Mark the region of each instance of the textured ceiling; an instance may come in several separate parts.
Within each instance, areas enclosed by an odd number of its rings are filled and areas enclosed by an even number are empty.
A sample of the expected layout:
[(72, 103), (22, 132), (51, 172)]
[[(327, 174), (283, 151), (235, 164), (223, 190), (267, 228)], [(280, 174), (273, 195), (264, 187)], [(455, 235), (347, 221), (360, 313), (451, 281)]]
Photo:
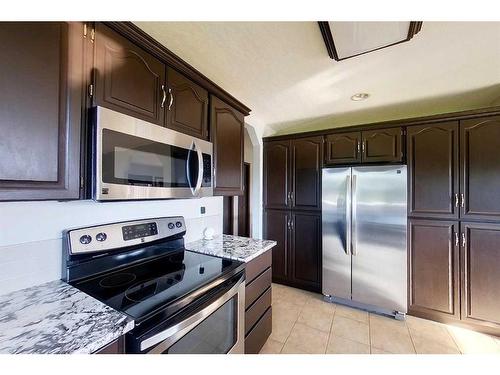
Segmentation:
[[(258, 129), (261, 134), (268, 135), (350, 125), (483, 107), (500, 104), (500, 22), (424, 22), (421, 32), (408, 42), (336, 63), (328, 57), (317, 23), (313, 22), (135, 22), (138, 26), (252, 109), (247, 122)], [(370, 93), (370, 98), (362, 102), (352, 102), (349, 97), (358, 92)]]

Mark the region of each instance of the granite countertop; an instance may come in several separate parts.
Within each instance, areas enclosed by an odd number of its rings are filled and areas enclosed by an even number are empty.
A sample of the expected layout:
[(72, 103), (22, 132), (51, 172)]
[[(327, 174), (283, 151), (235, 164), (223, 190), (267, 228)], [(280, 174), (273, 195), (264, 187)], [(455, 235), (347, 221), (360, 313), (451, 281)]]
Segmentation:
[(262, 240), (230, 235), (223, 235), (221, 236), (217, 236), (210, 240), (204, 239), (189, 243), (185, 245), (186, 249), (196, 252), (240, 261), (244, 262), (248, 262), (275, 246), (278, 242), (270, 240)]
[(57, 280), (0, 296), (0, 354), (9, 353), (91, 353), (107, 345), (134, 327), (134, 322), (128, 317), (64, 282)]

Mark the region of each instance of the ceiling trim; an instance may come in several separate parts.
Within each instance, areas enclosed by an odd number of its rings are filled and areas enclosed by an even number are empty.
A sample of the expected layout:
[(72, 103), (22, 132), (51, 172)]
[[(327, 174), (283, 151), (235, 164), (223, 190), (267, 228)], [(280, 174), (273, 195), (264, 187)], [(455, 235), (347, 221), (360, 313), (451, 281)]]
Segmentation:
[(339, 58), (334, 42), (331, 30), (328, 21), (317, 21), (328, 53), (331, 58), (337, 61), (340, 61), (355, 57), (392, 46), (409, 41), (421, 30), (423, 22), (421, 21), (412, 21), (410, 22), (408, 34), (406, 39), (384, 46), (380, 47), (364, 52), (346, 57), (343, 58)]

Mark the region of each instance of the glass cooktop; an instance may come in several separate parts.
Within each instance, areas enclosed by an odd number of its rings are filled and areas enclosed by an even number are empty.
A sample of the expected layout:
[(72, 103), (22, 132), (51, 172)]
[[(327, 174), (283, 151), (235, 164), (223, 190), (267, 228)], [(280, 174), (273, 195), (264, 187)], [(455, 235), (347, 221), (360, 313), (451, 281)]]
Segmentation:
[(90, 279), (75, 283), (73, 285), (88, 294), (119, 311), (124, 312), (138, 321), (151, 315), (182, 299), (202, 287), (239, 267), (241, 262), (229, 260), (192, 252), (182, 249), (166, 255)]

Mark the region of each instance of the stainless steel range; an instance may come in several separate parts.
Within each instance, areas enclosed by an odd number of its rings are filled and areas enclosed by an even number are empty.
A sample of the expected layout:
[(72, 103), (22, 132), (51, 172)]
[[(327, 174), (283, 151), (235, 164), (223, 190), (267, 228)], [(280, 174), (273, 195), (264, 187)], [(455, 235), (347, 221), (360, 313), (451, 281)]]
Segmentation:
[(163, 217), (67, 230), (64, 235), (65, 241), (63, 273), (63, 279), (73, 286), (134, 319), (135, 327), (125, 338), (126, 352), (131, 353), (244, 353), (244, 330), (245, 288), (243, 263), (188, 251), (184, 247), (185, 224), (183, 217)]

